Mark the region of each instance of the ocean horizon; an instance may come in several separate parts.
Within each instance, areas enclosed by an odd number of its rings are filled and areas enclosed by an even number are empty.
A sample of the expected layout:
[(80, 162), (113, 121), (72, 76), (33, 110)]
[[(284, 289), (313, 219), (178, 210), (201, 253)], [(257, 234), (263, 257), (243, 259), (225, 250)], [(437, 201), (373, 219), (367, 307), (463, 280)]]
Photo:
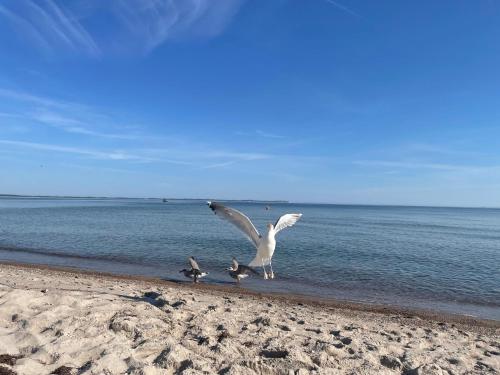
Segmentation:
[(215, 198), (197, 198), (159, 197), (147, 197), (117, 196), (101, 196), (57, 195), (36, 195), (14, 194), (0, 194), (0, 199), (18, 198), (21, 199), (25, 198), (40, 199), (65, 199), (76, 200), (80, 199), (87, 200), (115, 200), (119, 199), (128, 200), (145, 200), (175, 202), (187, 201), (206, 202), (210, 201), (219, 202), (241, 202), (264, 203), (282, 203), (304, 205), (322, 205), (345, 206), (399, 207), (444, 208), (459, 208), (496, 209), (500, 210), (500, 206), (494, 206), (440, 205), (410, 204), (395, 204), (373, 203), (339, 202), (325, 202), (321, 201), (317, 202), (309, 201), (277, 200), (255, 199), (237, 199)]

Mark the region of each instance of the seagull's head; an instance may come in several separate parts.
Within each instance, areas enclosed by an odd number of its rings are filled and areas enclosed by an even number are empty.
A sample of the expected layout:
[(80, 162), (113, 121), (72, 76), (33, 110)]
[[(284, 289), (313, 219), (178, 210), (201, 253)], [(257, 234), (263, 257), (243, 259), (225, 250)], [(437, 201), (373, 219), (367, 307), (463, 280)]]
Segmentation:
[(274, 227), (272, 223), (268, 223), (267, 226), (268, 230), (270, 230), (274, 228)]

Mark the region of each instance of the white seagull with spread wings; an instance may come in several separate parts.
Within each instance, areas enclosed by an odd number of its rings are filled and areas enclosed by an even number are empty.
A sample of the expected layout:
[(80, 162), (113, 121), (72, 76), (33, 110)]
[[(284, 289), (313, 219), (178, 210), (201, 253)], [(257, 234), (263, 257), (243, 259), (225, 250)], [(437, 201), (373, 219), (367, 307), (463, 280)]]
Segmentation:
[(230, 222), (243, 232), (248, 239), (252, 242), (257, 250), (256, 256), (248, 265), (252, 267), (262, 266), (264, 273), (264, 279), (269, 278), (265, 266), (269, 265), (270, 269), (269, 277), (274, 279), (274, 273), (272, 267), (272, 258), (276, 245), (275, 235), (284, 228), (294, 225), (300, 218), (303, 214), (286, 214), (281, 216), (274, 225), (269, 222), (267, 235), (261, 236), (248, 217), (236, 209), (224, 206), (218, 203), (208, 201), (208, 205), (216, 215)]

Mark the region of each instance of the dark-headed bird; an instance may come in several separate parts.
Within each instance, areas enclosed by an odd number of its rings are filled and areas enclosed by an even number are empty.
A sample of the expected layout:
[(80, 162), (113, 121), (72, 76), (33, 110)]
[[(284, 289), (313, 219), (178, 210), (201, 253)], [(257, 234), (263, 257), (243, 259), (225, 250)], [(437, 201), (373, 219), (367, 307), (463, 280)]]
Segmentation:
[(179, 272), (184, 274), (185, 277), (193, 279), (193, 283), (197, 283), (199, 278), (205, 277), (209, 273), (207, 272), (201, 272), (200, 268), (194, 257), (190, 256), (188, 259), (189, 263), (190, 263), (191, 269), (183, 269)]
[(233, 256), (231, 267), (225, 270), (229, 271), (229, 274), (232, 278), (236, 279), (238, 283), (239, 283), (241, 279), (248, 277), (250, 272), (258, 275), (258, 274), (254, 269), (248, 266), (242, 265), (241, 266)]

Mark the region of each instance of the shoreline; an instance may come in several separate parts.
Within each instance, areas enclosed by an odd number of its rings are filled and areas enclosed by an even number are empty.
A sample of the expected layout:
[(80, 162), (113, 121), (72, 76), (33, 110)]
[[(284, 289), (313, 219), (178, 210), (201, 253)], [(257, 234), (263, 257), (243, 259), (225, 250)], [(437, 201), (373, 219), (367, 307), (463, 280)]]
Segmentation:
[(484, 374), (500, 372), (500, 322), (457, 316), (405, 310), (336, 301), (324, 301), (295, 296), (253, 292), (232, 287), (174, 282), (140, 276), (118, 275), (67, 268), (1, 262), (0, 270), (0, 374), (19, 375), (61, 374), (68, 375), (126, 374), (141, 375), (178, 374), (192, 375), (211, 374), (231, 375), (278, 374), (282, 375), (334, 374), (351, 375), (355, 373), (395, 375), (442, 374)]
[[(350, 305), (355, 308), (362, 306), (365, 311), (367, 306), (384, 310), (392, 310), (411, 313), (417, 312), (423, 315), (436, 315), (455, 316), (464, 318), (468, 317), (479, 320), (492, 321), (500, 321), (500, 306), (478, 303), (472, 301), (460, 302), (449, 299), (434, 299), (431, 295), (426, 299), (422, 297), (415, 299), (411, 298), (391, 296), (391, 289), (387, 290), (386, 298), (382, 297), (375, 299), (371, 298), (369, 294), (358, 294), (360, 290), (348, 291), (329, 289), (325, 286), (319, 286), (319, 290), (314, 288), (309, 284), (303, 284), (295, 282), (283, 281), (280, 276), (276, 281), (262, 283), (263, 280), (249, 280), (243, 283), (239, 291), (243, 293), (246, 291), (277, 296), (294, 297), (315, 302), (326, 302)], [(184, 277), (175, 277), (177, 270), (171, 277), (166, 274), (164, 269), (160, 270), (154, 266), (103, 257), (90, 257), (75, 255), (54, 254), (45, 252), (41, 253), (28, 249), (12, 249), (0, 246), (0, 262), (22, 265), (32, 265), (57, 269), (68, 269), (105, 274), (148, 278), (154, 280), (160, 280), (183, 284)], [(212, 274), (201, 282), (205, 285), (209, 284), (213, 288), (228, 286), (234, 288), (234, 282), (224, 273)]]
[(446, 322), (473, 328), (500, 329), (500, 320), (487, 319), (466, 315), (455, 314), (427, 309), (409, 308), (392, 305), (367, 303), (297, 294), (273, 292), (261, 292), (244, 288), (239, 288), (235, 285), (229, 285), (209, 284), (202, 281), (196, 285), (188, 281), (184, 282), (153, 277), (96, 271), (74, 267), (69, 267), (6, 261), (0, 261), (0, 267), (5, 265), (22, 269), (30, 269), (82, 275), (111, 280), (136, 281), (146, 283), (153, 287), (172, 287), (190, 290), (202, 290), (218, 294), (229, 294), (239, 296), (247, 296), (264, 300), (273, 300), (285, 303), (304, 305), (336, 310), (349, 310), (387, 315), (397, 315), (402, 318), (411, 319), (417, 318), (433, 322)]

